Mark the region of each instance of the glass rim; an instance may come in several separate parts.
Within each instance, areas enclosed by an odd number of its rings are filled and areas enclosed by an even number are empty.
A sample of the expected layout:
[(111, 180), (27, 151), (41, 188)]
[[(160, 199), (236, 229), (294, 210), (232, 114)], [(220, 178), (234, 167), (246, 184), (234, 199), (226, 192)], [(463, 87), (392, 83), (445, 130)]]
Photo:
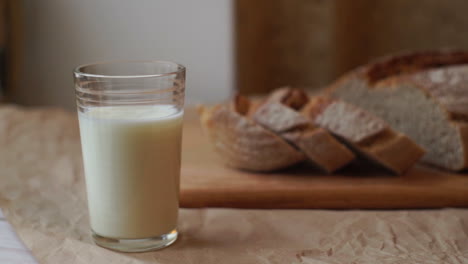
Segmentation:
[[(164, 60), (110, 60), (108, 61), (101, 61), (92, 63), (82, 64), (74, 68), (73, 72), (77, 75), (82, 76), (100, 78), (129, 78), (127, 79), (136, 78), (150, 78), (177, 75), (177, 74), (185, 71), (186, 67), (176, 62)], [(82, 70), (86, 67), (97, 65), (104, 65), (121, 64), (123, 63), (138, 63), (142, 64), (147, 63), (165, 63), (172, 64), (177, 66), (177, 70), (168, 72), (151, 74), (142, 74), (120, 75), (98, 74), (92, 73), (88, 73)]]

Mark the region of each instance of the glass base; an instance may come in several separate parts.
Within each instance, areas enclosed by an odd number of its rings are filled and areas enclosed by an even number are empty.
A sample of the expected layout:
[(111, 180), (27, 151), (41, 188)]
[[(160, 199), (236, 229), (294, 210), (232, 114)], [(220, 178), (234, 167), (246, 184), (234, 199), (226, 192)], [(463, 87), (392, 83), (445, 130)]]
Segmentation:
[(177, 230), (175, 229), (169, 233), (155, 237), (139, 239), (124, 239), (110, 238), (104, 237), (99, 235), (93, 231), (92, 236), (95, 243), (100, 246), (109, 249), (122, 252), (142, 252), (165, 248), (166, 247), (172, 244), (177, 240), (178, 234)]

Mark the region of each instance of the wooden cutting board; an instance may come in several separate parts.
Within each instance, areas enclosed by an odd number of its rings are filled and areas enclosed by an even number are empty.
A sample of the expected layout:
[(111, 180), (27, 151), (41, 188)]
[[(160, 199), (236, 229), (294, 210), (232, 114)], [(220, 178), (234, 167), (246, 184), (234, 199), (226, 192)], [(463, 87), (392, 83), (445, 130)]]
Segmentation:
[(253, 173), (232, 169), (224, 166), (213, 151), (199, 124), (197, 116), (194, 111), (186, 111), (184, 130), (181, 187), (181, 207), (223, 207), (246, 208), (323, 208), (336, 209), (369, 208), (381, 209), (414, 208), (468, 207), (468, 173), (453, 173), (421, 165), (416, 166), (402, 176), (394, 176), (381, 169), (373, 167), (367, 164), (357, 164), (350, 166), (335, 174), (327, 175), (308, 165), (304, 165), (291, 169), (275, 173)]

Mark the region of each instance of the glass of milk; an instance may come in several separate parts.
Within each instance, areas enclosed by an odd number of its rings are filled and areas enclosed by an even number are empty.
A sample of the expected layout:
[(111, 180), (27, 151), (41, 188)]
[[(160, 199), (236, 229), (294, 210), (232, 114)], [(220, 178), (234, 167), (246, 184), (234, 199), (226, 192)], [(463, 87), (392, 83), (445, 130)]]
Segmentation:
[(177, 229), (182, 127), (185, 83), (185, 68), (181, 65), (171, 62), (161, 61), (123, 61), (91, 64), (77, 67), (74, 72), (75, 88), (78, 113), (92, 235), (96, 244), (114, 250), (128, 252), (141, 252), (166, 247), (177, 240)]

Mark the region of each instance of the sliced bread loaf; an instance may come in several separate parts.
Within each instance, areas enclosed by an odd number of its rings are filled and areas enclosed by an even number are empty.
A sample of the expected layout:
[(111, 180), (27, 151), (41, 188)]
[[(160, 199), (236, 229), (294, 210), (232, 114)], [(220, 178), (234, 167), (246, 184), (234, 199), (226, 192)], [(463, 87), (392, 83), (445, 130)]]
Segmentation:
[(371, 112), (385, 120), (394, 128), (407, 135), (428, 151), (421, 160), (428, 163), (451, 170), (460, 170), (468, 168), (468, 52), (450, 51), (435, 51), (433, 52), (410, 53), (394, 56), (386, 57), (368, 65), (361, 67), (344, 76), (330, 86), (329, 91), (331, 96), (350, 102)]
[(201, 124), (205, 132), (213, 145), (214, 149), (228, 166), (253, 171), (259, 171), (263, 172), (272, 171), (284, 168), (305, 160), (304, 154), (292, 147), (285, 140), (273, 133), (245, 117), (249, 110), (249, 101), (241, 97), (236, 97), (235, 101), (229, 104), (217, 105), (213, 107), (199, 107), (199, 111), (201, 118)]
[(308, 97), (302, 90), (289, 88), (281, 88), (272, 93), (256, 110), (252, 115), (253, 120), (285, 139), (294, 146), (303, 152), (308, 158), (311, 161), (324, 171), (330, 173), (350, 163), (354, 158), (354, 154), (345, 146), (338, 141), (324, 129), (314, 126), (311, 121), (304, 117), (300, 112), (296, 111), (303, 107), (308, 102)]
[(390, 170), (397, 174), (401, 174), (418, 161), (420, 157), (424, 154), (424, 150), (406, 136), (393, 130), (385, 121), (364, 110), (340, 100), (335, 100), (323, 97), (315, 97), (302, 109), (302, 113), (313, 121), (317, 125), (328, 130), (341, 139), (351, 148), (361, 155)]

